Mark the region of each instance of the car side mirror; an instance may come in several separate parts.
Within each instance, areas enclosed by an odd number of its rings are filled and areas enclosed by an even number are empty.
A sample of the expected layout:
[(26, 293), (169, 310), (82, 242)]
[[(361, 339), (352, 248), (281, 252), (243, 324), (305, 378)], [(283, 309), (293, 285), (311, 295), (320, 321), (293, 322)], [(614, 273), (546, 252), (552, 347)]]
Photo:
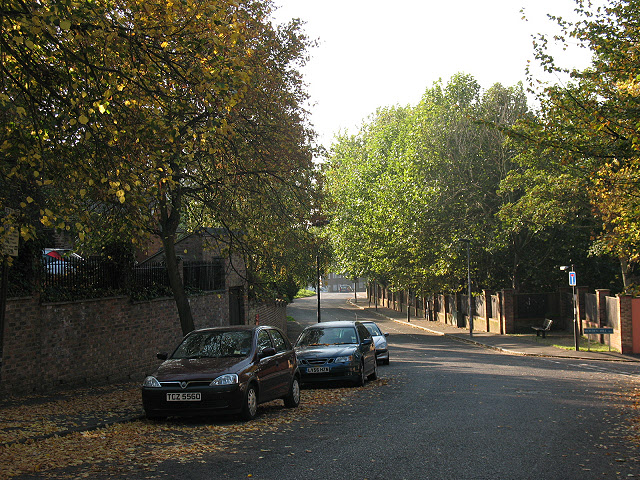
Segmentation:
[(387, 332), (385, 333), (384, 334), (385, 337), (389, 337), (389, 332)]
[(367, 339), (363, 339), (362, 344), (364, 345), (368, 345), (372, 344), (373, 340), (372, 338), (365, 338)]
[(259, 358), (260, 359), (275, 355), (276, 353), (276, 349), (272, 347), (268, 347), (260, 351), (258, 356)]
[(159, 352), (161, 353), (157, 353), (156, 356), (159, 360), (163, 360), (163, 361), (168, 359), (168, 353), (164, 352)]

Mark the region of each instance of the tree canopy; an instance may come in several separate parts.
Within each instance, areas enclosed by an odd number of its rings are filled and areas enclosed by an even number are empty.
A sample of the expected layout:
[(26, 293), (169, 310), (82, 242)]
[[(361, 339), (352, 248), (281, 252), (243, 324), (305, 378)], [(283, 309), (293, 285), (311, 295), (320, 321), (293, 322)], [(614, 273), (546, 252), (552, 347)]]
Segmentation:
[(177, 270), (174, 244), (180, 227), (225, 227), (231, 234), (229, 247), (263, 263), (270, 254), (282, 260), (281, 251), (309, 241), (306, 225), (313, 201), (313, 133), (307, 126), (305, 104), (307, 97), (298, 70), (312, 45), (296, 20), (277, 28), (270, 23), (270, 1), (185, 0), (180, 2), (115, 0), (31, 2), (12, 0), (3, 3), (0, 43), (1, 71), (0, 109), (3, 188), (0, 205), (17, 209), (20, 213), (5, 217), (5, 225), (19, 224), (23, 239), (34, 238), (41, 226), (70, 231), (79, 241), (95, 244), (125, 238), (138, 243), (151, 234), (162, 239), (184, 332), (194, 328)]
[(342, 270), (388, 280), (396, 288), (414, 288), (429, 291), (458, 288), (466, 270), (466, 253), (461, 239), (470, 239), (474, 253), (474, 268), (482, 274), (484, 288), (495, 288), (509, 275), (526, 277), (526, 271), (505, 268), (505, 257), (516, 261), (517, 247), (513, 239), (503, 234), (497, 214), (503, 202), (499, 189), (501, 182), (512, 168), (515, 152), (497, 126), (508, 127), (528, 113), (523, 86), (507, 88), (497, 84), (484, 91), (471, 75), (457, 74), (445, 85), (440, 81), (425, 92), (421, 101), (414, 107), (381, 108), (357, 136), (342, 136), (333, 147), (327, 169), (327, 192), (333, 203), (328, 207), (332, 218), (330, 229)]
[[(525, 192), (517, 206), (519, 216), (527, 216), (537, 229), (550, 224), (564, 224), (576, 228), (589, 228), (592, 234), (591, 251), (593, 255), (612, 255), (619, 259), (625, 287), (632, 292), (638, 285), (637, 265), (640, 258), (640, 233), (638, 192), (640, 134), (638, 62), (640, 2), (633, 0), (614, 0), (595, 10), (589, 2), (575, 1), (579, 20), (573, 23), (556, 19), (563, 31), (561, 38), (578, 42), (593, 53), (592, 66), (583, 70), (569, 70), (557, 64), (547, 50), (547, 43), (544, 37), (537, 44), (536, 57), (549, 72), (571, 74), (568, 83), (548, 85), (540, 95), (540, 113), (517, 126), (511, 134), (524, 147), (520, 161), (527, 171), (518, 179), (512, 178), (512, 185), (517, 185)], [(511, 205), (508, 215), (516, 213)]]

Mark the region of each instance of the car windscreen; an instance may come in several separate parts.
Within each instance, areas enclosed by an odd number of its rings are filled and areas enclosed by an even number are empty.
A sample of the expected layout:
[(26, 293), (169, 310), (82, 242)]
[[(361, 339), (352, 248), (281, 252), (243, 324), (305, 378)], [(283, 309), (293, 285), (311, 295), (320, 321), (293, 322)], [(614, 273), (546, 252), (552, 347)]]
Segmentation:
[(370, 333), (371, 335), (376, 336), (381, 336), (383, 335), (379, 328), (376, 324), (365, 323), (364, 325)]
[(252, 333), (249, 331), (222, 331), (220, 332), (195, 332), (185, 338), (172, 355), (172, 359), (195, 358), (245, 357), (250, 353), (252, 342)]
[(356, 344), (358, 341), (355, 328), (351, 327), (328, 327), (324, 328), (314, 328), (306, 329), (301, 335), (297, 342), (296, 346), (330, 345), (351, 344)]

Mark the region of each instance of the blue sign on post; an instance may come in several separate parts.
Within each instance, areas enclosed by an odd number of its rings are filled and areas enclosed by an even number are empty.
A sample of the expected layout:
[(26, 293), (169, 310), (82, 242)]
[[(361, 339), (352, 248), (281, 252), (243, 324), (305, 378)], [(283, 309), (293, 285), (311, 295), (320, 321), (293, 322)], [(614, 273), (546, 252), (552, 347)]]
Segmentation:
[(615, 329), (607, 327), (603, 327), (601, 328), (584, 328), (583, 331), (585, 335), (594, 334), (613, 334)]
[(570, 273), (569, 271), (569, 285), (571, 286), (575, 286), (577, 285), (576, 280), (576, 273), (575, 271), (571, 271)]

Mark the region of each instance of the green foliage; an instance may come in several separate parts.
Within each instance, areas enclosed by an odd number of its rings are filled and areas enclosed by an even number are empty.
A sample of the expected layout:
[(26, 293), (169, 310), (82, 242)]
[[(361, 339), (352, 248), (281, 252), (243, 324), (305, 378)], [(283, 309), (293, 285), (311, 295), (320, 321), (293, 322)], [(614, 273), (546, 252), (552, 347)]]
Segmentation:
[(317, 295), (316, 294), (316, 292), (306, 289), (300, 289), (296, 294), (294, 297), (295, 298), (303, 298), (313, 296)]
[[(189, 0), (178, 2), (117, 0), (28, 2), (8, 0), (0, 13), (0, 150), (0, 213), (3, 217), (0, 240), (15, 226), (25, 241), (38, 236), (42, 226), (67, 232), (91, 252), (117, 241), (145, 243), (151, 234), (161, 238), (168, 257), (172, 257), (178, 228), (217, 227), (235, 233), (227, 251), (244, 254), (247, 263), (285, 278), (298, 275), (296, 250), (311, 248), (312, 239), (306, 227), (314, 201), (313, 133), (308, 126), (304, 106), (307, 96), (298, 71), (313, 44), (305, 37), (297, 20), (277, 28), (270, 23), (271, 1)], [(166, 259), (184, 330), (190, 326), (188, 307), (173, 258)], [(18, 213), (5, 213), (6, 205)]]
[[(587, 229), (591, 244), (588, 250), (595, 255), (613, 256), (619, 259), (625, 287), (630, 288), (638, 281), (637, 266), (640, 259), (640, 229), (638, 196), (640, 139), (638, 135), (640, 96), (640, 80), (637, 76), (640, 10), (640, 3), (636, 0), (611, 0), (603, 8), (595, 9), (588, 2), (576, 1), (579, 21), (572, 23), (556, 19), (563, 31), (561, 38), (576, 40), (594, 53), (592, 67), (581, 71), (571, 71), (571, 80), (564, 84), (547, 86), (539, 97), (541, 107), (539, 115), (522, 123), (510, 133), (524, 148), (519, 162), (526, 168), (520, 177), (513, 176), (505, 188), (522, 190), (523, 194), (518, 201), (507, 205), (501, 214), (512, 230), (526, 227), (517, 223), (527, 218), (526, 228), (536, 231), (549, 226)], [(559, 73), (568, 71), (556, 63), (547, 50), (548, 39), (541, 37), (537, 43), (536, 56), (547, 71)], [(577, 245), (572, 258), (587, 256), (585, 250)]]
[(342, 136), (332, 148), (326, 173), (326, 185), (331, 221), (329, 229), (340, 268), (344, 271), (378, 280), (387, 279), (394, 288), (431, 290), (458, 289), (466, 276), (466, 250), (459, 239), (466, 238), (471, 240), (474, 271), (482, 273), (484, 289), (504, 285), (505, 276), (494, 260), (497, 255), (509, 257), (512, 246), (501, 232), (501, 224), (496, 215), (502, 202), (499, 185), (513, 167), (512, 160), (515, 153), (498, 127), (506, 127), (528, 114), (524, 92), (521, 86), (511, 88), (495, 85), (484, 93), (472, 76), (458, 74), (446, 86), (439, 82), (425, 92), (421, 102), (414, 107), (398, 107), (378, 110), (373, 118), (357, 136)]

